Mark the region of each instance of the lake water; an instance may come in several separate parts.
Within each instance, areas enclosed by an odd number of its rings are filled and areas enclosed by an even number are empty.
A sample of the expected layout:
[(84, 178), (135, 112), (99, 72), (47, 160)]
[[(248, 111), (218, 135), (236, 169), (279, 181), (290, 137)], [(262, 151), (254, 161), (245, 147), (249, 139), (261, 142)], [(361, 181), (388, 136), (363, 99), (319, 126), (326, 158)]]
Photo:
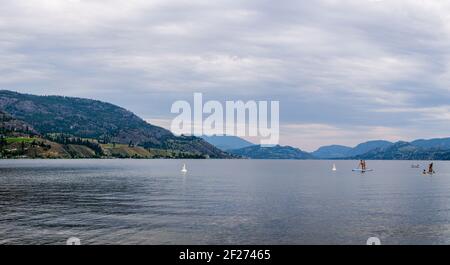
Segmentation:
[[(368, 237), (375, 236), (380, 238), (383, 244), (450, 244), (450, 162), (435, 162), (437, 174), (431, 177), (422, 175), (420, 170), (411, 168), (412, 161), (368, 161), (368, 166), (376, 171), (362, 174), (350, 171), (358, 164), (354, 161), (336, 161), (338, 172), (331, 172), (333, 161), (206, 160), (0, 160), (0, 244), (64, 244), (67, 239), (73, 236), (81, 239), (82, 244), (365, 244)], [(183, 163), (187, 163), (188, 173), (184, 176), (180, 171)]]

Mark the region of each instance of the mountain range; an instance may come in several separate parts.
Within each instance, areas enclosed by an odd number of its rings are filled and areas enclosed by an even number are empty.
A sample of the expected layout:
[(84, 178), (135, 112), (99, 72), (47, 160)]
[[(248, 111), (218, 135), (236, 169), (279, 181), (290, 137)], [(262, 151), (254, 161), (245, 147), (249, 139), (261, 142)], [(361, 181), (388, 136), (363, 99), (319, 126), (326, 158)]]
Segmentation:
[[(227, 149), (228, 152), (245, 158), (258, 159), (355, 159), (378, 160), (450, 160), (450, 138), (441, 138), (426, 140), (422, 139), (409, 142), (400, 141), (395, 143), (382, 140), (377, 140), (365, 142), (352, 147), (337, 145), (324, 146), (313, 152), (309, 153), (293, 147), (285, 146), (263, 147), (259, 145), (254, 145), (233, 149)], [(234, 141), (238, 142), (235, 138)]]
[(426, 140), (414, 141), (410, 143), (408, 142), (401, 141), (385, 147), (375, 149), (354, 158), (362, 159), (379, 160), (450, 160), (450, 148), (446, 147), (445, 144), (449, 139), (434, 139), (430, 140)]
[(428, 140), (422, 139), (409, 142), (401, 141), (394, 143), (386, 141), (371, 141), (360, 144), (353, 148), (342, 146), (325, 146), (312, 153), (316, 158), (323, 159), (359, 159), (382, 160), (450, 160), (450, 138), (438, 138)]
[(351, 147), (338, 145), (334, 145), (321, 147), (317, 150), (311, 153), (315, 157), (321, 159), (332, 159), (343, 158), (356, 157), (358, 156), (379, 148), (384, 148), (392, 145), (393, 143), (388, 141), (378, 140), (370, 141), (360, 144), (355, 147)]
[(314, 159), (314, 156), (297, 148), (289, 146), (282, 146), (278, 145), (271, 147), (266, 147), (259, 145), (254, 145), (238, 149), (228, 150), (232, 154), (246, 158), (257, 159), (293, 159), (297, 160)]
[(223, 136), (219, 136), (213, 135), (215, 136), (201, 136), (204, 140), (222, 150), (226, 151), (230, 150), (243, 148), (248, 147), (254, 145), (254, 144), (246, 140), (239, 137), (233, 136), (229, 136), (225, 135)]
[[(109, 157), (134, 157), (138, 158), (159, 157), (223, 158), (231, 158), (231, 155), (219, 149), (200, 138), (189, 136), (176, 136), (167, 130), (148, 123), (130, 111), (115, 105), (101, 101), (81, 98), (54, 96), (39, 96), (19, 93), (6, 90), (0, 90), (0, 134), (2, 138), (1, 155), (8, 157), (26, 156), (43, 157), (54, 154), (50, 157), (88, 157), (92, 154)], [(41, 143), (47, 146), (48, 152), (42, 152), (36, 143)], [(20, 149), (15, 146), (20, 141)], [(30, 136), (35, 138), (30, 140)]]
[(434, 139), (427, 140), (421, 139), (410, 142), (401, 141), (396, 143), (380, 140), (366, 142), (353, 147), (338, 145), (324, 146), (313, 152), (309, 153), (290, 146), (276, 146), (268, 147), (257, 145), (238, 137), (230, 136), (206, 136), (202, 137), (186, 136), (175, 136), (168, 130), (148, 123), (130, 111), (115, 105), (97, 100), (58, 96), (39, 96), (19, 93), (0, 89), (0, 157), (5, 158), (27, 157), (36, 158), (108, 158), (112, 157), (127, 158), (230, 158), (273, 159), (387, 159), (418, 160), (450, 160), (450, 138)]

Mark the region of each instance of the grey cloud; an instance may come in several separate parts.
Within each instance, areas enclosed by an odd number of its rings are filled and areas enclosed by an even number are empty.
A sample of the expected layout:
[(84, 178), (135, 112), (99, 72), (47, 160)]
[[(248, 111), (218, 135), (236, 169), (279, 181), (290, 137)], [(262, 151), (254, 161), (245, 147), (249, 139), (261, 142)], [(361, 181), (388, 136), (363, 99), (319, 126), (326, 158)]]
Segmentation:
[[(341, 130), (358, 131), (364, 138), (365, 128), (397, 128), (395, 136), (408, 137), (408, 131), (415, 130), (414, 135), (422, 133), (427, 137), (429, 125), (444, 134), (450, 135), (450, 128), (441, 122), (431, 121), (434, 116), (427, 115), (428, 121), (416, 120), (428, 108), (439, 107), (445, 110), (449, 100), (450, 62), (450, 20), (447, 15), (450, 11), (450, 1), (375, 1), (347, 0), (293, 1), (118, 1), (85, 1), (81, 0), (61, 1), (0, 1), (0, 70), (0, 84), (2, 88), (42, 94), (60, 94), (91, 97), (111, 101), (134, 111), (146, 118), (170, 118), (170, 104), (177, 99), (191, 99), (193, 92), (204, 92), (209, 99), (272, 99), (281, 101), (281, 121), (293, 125), (324, 124)], [(301, 147), (302, 139), (292, 130), (287, 130), (290, 134), (285, 138)], [(389, 108), (418, 109), (416, 111), (386, 113), (377, 110)], [(324, 140), (317, 135), (316, 143)], [(400, 131), (399, 126), (410, 129)]]

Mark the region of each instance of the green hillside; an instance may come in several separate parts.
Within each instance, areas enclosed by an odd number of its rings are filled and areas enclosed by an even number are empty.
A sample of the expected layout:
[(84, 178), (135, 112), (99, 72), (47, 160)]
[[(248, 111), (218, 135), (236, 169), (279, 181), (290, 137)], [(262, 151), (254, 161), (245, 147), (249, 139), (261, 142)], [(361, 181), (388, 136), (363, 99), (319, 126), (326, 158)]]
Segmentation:
[[(135, 157), (143, 158), (162, 157), (226, 158), (231, 156), (199, 138), (195, 137), (176, 137), (168, 130), (149, 124), (130, 111), (109, 103), (89, 99), (57, 96), (40, 96), (25, 94), (4, 90), (0, 90), (0, 137), (23, 137), (27, 138), (38, 137), (55, 144), (55, 156), (68, 157)], [(107, 149), (102, 144), (115, 144), (128, 146), (123, 150)], [(43, 150), (35, 150), (30, 146), (38, 156)], [(2, 146), (11, 145), (11, 142), (6, 142)], [(159, 150), (155, 153), (147, 150)], [(60, 146), (64, 151), (60, 150), (56, 145)], [(24, 140), (24, 144), (31, 144)]]

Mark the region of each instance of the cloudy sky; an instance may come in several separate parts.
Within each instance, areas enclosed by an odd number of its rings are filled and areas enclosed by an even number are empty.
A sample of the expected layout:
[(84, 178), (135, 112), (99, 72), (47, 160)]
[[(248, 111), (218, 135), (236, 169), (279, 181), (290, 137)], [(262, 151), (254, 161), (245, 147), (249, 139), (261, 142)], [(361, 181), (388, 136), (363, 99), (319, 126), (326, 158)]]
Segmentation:
[(373, 0), (255, 1), (139, 0), (0, 0), (0, 88), (38, 94), (54, 94), (94, 98), (118, 104), (157, 124), (166, 126), (175, 115), (170, 113), (171, 104), (178, 99), (192, 100), (193, 92), (203, 92), (206, 99), (225, 100), (280, 100), (281, 142), (311, 151), (321, 145), (334, 144), (354, 145), (360, 142), (373, 139), (402, 140), (450, 136), (450, 1), (446, 0)]

